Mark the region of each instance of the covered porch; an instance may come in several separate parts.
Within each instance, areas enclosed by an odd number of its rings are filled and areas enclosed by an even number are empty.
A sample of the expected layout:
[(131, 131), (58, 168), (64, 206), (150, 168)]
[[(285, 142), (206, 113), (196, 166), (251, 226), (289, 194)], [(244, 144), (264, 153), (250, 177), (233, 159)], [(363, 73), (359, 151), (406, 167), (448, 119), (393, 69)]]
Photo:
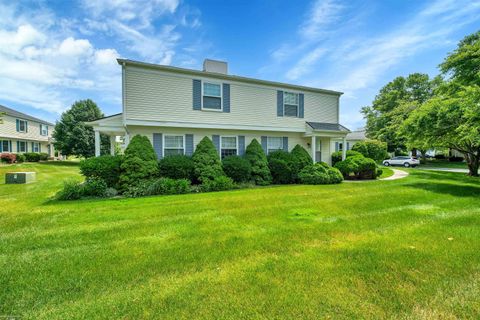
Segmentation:
[[(325, 162), (331, 166), (331, 154), (336, 150), (332, 150), (332, 140), (339, 140), (343, 142), (343, 145), (346, 145), (346, 137), (350, 130), (339, 124), (311, 122), (306, 122), (306, 132), (304, 136), (305, 138), (310, 139), (310, 148), (312, 157), (315, 162)], [(346, 148), (342, 148), (342, 160), (346, 159)]]
[(107, 135), (110, 140), (110, 154), (113, 155), (115, 154), (115, 147), (119, 140), (124, 139), (124, 142), (127, 143), (128, 135), (123, 124), (122, 118), (122, 114), (118, 114), (106, 117), (93, 121), (86, 123), (93, 127), (95, 136), (95, 156), (100, 156), (101, 152), (101, 134)]

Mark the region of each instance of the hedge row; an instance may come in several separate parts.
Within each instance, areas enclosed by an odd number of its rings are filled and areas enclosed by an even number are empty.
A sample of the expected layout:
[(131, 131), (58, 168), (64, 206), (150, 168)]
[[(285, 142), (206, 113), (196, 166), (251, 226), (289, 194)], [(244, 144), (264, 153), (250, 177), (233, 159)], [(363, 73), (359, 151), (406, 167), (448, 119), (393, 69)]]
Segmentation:
[(21, 163), (26, 161), (29, 162), (35, 162), (44, 161), (48, 160), (48, 154), (46, 153), (40, 153), (31, 152), (27, 153), (2, 153), (0, 154), (0, 158), (1, 162), (10, 164), (15, 163)]

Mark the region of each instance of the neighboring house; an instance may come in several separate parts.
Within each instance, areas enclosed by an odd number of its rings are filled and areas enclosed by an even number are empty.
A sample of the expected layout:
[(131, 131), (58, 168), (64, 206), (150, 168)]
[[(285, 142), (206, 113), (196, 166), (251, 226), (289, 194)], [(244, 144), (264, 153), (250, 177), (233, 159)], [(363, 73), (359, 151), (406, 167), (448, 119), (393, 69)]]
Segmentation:
[(195, 147), (204, 136), (208, 136), (213, 142), (222, 158), (229, 155), (243, 155), (248, 144), (255, 138), (260, 142), (266, 153), (276, 150), (291, 150), (297, 143), (306, 148), (316, 161), (324, 161), (330, 164), (332, 151), (331, 144), (332, 139), (340, 139), (345, 142), (345, 137), (351, 131), (339, 124), (339, 99), (342, 93), (334, 91), (230, 75), (227, 71), (227, 63), (205, 59), (203, 71), (118, 59), (118, 63), (122, 66), (123, 112), (91, 122), (95, 132), (96, 155), (100, 155), (100, 132), (111, 136), (111, 141), (116, 141), (116, 136), (123, 136), (125, 148), (132, 136), (139, 134), (147, 136), (152, 143), (158, 158), (174, 154), (192, 155)]
[(51, 137), (54, 126), (54, 124), (0, 105), (0, 113), (5, 113), (2, 117), (2, 123), (0, 123), (0, 152), (22, 153), (29, 152), (47, 153), (50, 157), (54, 155), (54, 151)]
[(365, 129), (362, 129), (358, 130), (352, 131), (346, 135), (346, 142), (341, 141), (337, 139), (336, 140), (332, 140), (332, 147), (330, 147), (336, 151), (343, 151), (343, 146), (346, 145), (346, 150), (351, 150), (354, 144), (358, 142), (367, 140), (365, 133)]

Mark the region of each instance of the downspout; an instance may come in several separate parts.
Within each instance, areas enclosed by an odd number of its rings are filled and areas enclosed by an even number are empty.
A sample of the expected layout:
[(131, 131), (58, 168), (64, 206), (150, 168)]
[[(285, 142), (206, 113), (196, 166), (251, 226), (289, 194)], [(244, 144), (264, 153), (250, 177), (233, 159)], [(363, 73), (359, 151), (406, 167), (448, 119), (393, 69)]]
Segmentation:
[(126, 82), (125, 78), (126, 72), (125, 73), (126, 64), (124, 61), (122, 64), (122, 114), (123, 126), (125, 130), (126, 139), (125, 147), (127, 147), (130, 141), (129, 132), (126, 123)]

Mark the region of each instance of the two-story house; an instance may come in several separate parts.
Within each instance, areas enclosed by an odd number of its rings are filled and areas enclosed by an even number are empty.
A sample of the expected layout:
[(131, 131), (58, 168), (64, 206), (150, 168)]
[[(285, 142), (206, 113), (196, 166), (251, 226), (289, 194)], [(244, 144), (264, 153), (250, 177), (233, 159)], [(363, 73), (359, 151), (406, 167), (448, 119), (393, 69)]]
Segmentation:
[(0, 111), (3, 115), (0, 125), (0, 152), (20, 153), (31, 152), (46, 153), (50, 156), (54, 156), (54, 150), (52, 142), (52, 133), (54, 126), (54, 124), (20, 112), (4, 106), (0, 104)]
[(300, 144), (310, 152), (314, 160), (330, 163), (333, 138), (345, 142), (345, 137), (350, 131), (339, 123), (339, 100), (341, 92), (237, 76), (229, 75), (226, 62), (205, 60), (203, 71), (118, 59), (122, 69), (122, 113), (107, 117), (91, 122), (96, 134), (96, 155), (100, 155), (100, 133), (109, 134), (114, 142), (115, 136), (124, 136), (125, 146), (135, 134), (145, 135), (150, 139), (159, 158), (174, 154), (182, 154), (191, 155), (199, 141), (205, 136), (210, 137), (222, 158), (229, 155), (243, 155), (248, 144), (255, 138), (259, 141), (266, 153), (276, 150), (291, 150), (296, 144)]

